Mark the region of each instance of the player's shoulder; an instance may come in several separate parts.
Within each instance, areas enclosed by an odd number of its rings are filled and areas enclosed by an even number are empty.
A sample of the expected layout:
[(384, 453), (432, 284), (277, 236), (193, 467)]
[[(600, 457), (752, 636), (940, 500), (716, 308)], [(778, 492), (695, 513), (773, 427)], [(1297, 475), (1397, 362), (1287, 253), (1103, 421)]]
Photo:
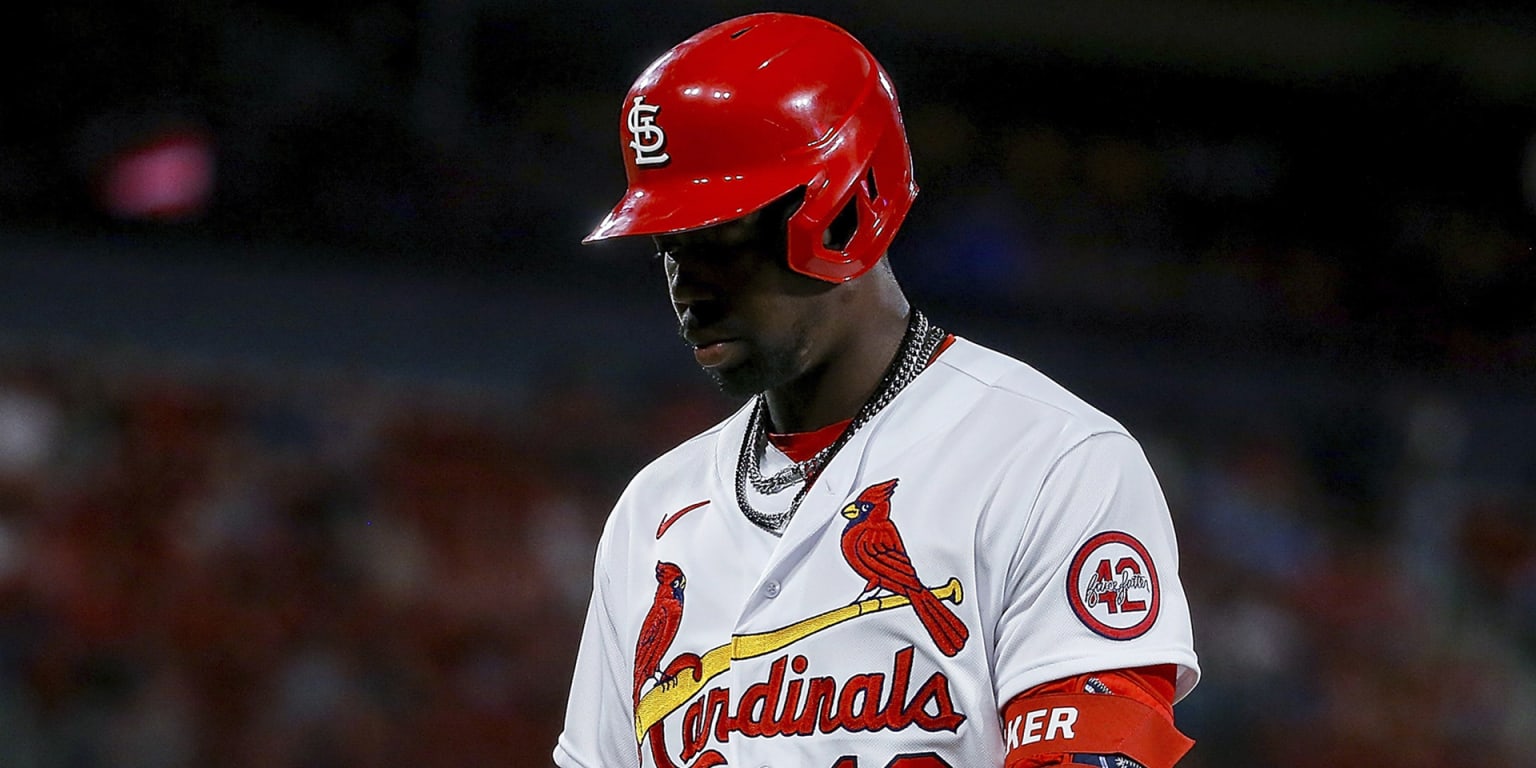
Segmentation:
[(721, 434), (732, 420), (743, 417), (748, 404), (732, 414), (656, 457), (639, 470), (631, 479), (624, 493), (624, 497), (647, 497), (660, 490), (674, 492), (679, 488), (697, 484), (705, 477), (711, 477), (713, 473), (701, 472), (701, 468), (712, 467), (717, 458), (718, 442)]
[(599, 560), (612, 564), (622, 562), (640, 542), (653, 539), (642, 532), (654, 532), (658, 510), (673, 510), (712, 495), (720, 434), (737, 415), (732, 415), (677, 445), (649, 462), (633, 475), (619, 496), (606, 521), (599, 546)]
[(955, 341), (936, 361), (974, 393), (973, 416), (1005, 428), (1049, 429), (1069, 441), (1101, 433), (1129, 434), (1121, 423), (1033, 366), (1017, 358), (958, 336)]

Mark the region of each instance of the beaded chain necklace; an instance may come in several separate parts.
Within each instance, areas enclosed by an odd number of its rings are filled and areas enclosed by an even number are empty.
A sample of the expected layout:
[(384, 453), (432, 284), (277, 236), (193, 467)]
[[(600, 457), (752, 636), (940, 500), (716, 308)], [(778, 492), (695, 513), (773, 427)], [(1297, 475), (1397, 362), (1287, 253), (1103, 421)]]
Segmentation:
[[(928, 321), (925, 315), (914, 309), (897, 353), (883, 375), (877, 388), (837, 439), (808, 459), (794, 463), (770, 476), (763, 476), (760, 465), (767, 446), (766, 403), (764, 395), (758, 395), (750, 415), (737, 463), (735, 488), (737, 501), (744, 515), (754, 524), (775, 535), (780, 535), (799, 507), (817, 476), (843, 446), (925, 368), (948, 334)], [(799, 489), (785, 510), (775, 513), (762, 512), (751, 506), (747, 497), (748, 484), (760, 494), (775, 495), (799, 484)]]

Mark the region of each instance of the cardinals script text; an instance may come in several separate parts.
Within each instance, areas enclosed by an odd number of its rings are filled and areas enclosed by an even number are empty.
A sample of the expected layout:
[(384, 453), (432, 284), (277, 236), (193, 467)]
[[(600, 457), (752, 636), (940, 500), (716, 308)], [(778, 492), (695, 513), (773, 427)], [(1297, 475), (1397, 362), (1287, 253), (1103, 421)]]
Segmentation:
[(818, 733), (901, 730), (914, 726), (927, 731), (956, 731), (967, 718), (954, 708), (947, 676), (936, 671), (914, 690), (911, 679), (914, 650), (911, 645), (894, 653), (891, 672), (858, 673), (840, 681), (828, 676), (803, 677), (809, 664), (805, 655), (780, 656), (771, 663), (768, 679), (748, 686), (734, 702), (730, 688), (714, 687), (690, 704), (682, 720), (682, 759), (687, 762), (712, 742), (727, 742), (733, 732), (749, 737), (806, 736)]

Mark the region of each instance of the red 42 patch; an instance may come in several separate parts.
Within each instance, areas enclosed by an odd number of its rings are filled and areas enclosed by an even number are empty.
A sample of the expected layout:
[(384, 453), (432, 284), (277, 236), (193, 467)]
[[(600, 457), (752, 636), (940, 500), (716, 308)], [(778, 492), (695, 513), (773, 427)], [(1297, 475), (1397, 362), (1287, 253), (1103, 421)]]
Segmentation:
[(1160, 604), (1160, 590), (1155, 566), (1147, 550), (1135, 537), (1121, 531), (1110, 531), (1096, 534), (1081, 546), (1071, 562), (1066, 585), (1070, 604), (1076, 616), (1090, 629), (1101, 636), (1116, 640), (1129, 640), (1145, 634), (1157, 620)]

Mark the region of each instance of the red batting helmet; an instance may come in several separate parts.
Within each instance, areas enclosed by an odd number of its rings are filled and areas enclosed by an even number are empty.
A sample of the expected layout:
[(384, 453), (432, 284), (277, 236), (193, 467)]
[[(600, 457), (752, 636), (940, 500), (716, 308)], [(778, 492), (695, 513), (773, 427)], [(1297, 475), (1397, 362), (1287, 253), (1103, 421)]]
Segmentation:
[[(736, 18), (701, 31), (652, 63), (631, 87), (621, 110), (620, 137), (628, 181), (627, 193), (583, 243), (623, 236), (665, 234), (697, 229), (746, 215), (803, 186), (804, 201), (788, 220), (788, 265), (796, 271), (831, 282), (843, 282), (861, 275), (882, 258), (918, 192), (895, 91), (887, 74), (867, 49), (843, 29), (820, 19), (783, 13), (763, 13)], [(852, 200), (857, 212), (857, 227), (840, 251), (824, 245), (826, 228)]]

